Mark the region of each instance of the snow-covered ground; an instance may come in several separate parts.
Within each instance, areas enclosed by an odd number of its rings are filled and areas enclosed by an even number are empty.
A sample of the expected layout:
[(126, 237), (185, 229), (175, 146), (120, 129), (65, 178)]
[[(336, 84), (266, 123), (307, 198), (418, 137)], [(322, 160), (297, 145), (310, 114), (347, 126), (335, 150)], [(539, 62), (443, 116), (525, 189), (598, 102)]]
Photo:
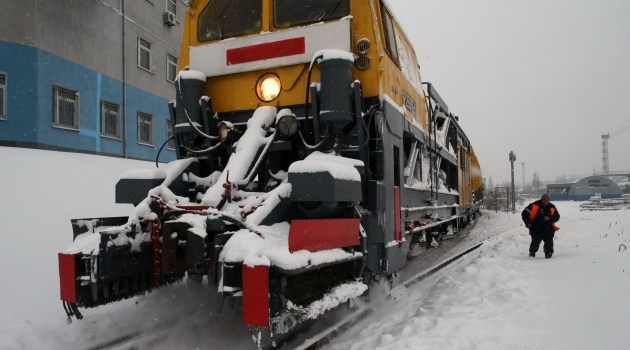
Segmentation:
[(421, 284), (395, 291), (395, 297), (379, 306), (369, 318), (359, 323), (331, 344), (331, 349), (629, 349), (630, 345), (627, 332), (630, 321), (630, 252), (625, 250), (630, 238), (630, 210), (600, 212), (580, 211), (577, 202), (555, 202), (562, 217), (558, 224), (561, 228), (554, 241), (555, 253), (551, 260), (544, 259), (541, 248), (536, 258), (528, 258), (529, 236), (518, 215), (486, 212), (472, 233), (471, 237), (500, 228), (505, 232), (492, 239), (475, 252), (450, 266)]
[[(396, 298), (380, 304), (370, 318), (358, 324), (329, 346), (334, 349), (591, 349), (628, 349), (625, 329), (630, 322), (630, 308), (625, 305), (630, 295), (630, 251), (619, 251), (621, 244), (630, 245), (630, 211), (580, 212), (577, 203), (557, 203), (561, 218), (554, 258), (527, 258), (529, 238), (517, 215), (486, 212), (468, 238), (471, 243), (502, 232), (478, 250), (420, 284), (394, 292)], [(149, 294), (84, 312), (85, 320), (67, 325), (59, 297), (57, 253), (70, 246), (72, 235), (69, 219), (73, 218), (126, 215), (131, 212), (131, 206), (114, 204), (114, 186), (119, 176), (131, 168), (153, 167), (153, 163), (77, 154), (0, 147), (0, 248), (0, 349), (84, 349), (131, 332), (166, 327), (171, 334), (133, 347), (157, 349), (230, 347), (234, 349), (253, 348), (245, 327), (240, 326), (240, 314), (229, 310), (219, 318), (214, 315), (215, 307), (206, 287), (183, 282)]]

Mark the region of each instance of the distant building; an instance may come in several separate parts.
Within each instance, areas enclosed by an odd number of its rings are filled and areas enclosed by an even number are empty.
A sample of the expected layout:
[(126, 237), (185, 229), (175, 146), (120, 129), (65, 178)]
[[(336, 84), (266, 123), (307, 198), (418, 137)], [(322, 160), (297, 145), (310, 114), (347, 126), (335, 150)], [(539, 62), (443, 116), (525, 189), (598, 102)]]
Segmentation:
[(596, 194), (601, 194), (601, 198), (620, 198), (622, 194), (621, 188), (613, 181), (607, 177), (599, 176), (590, 176), (574, 182), (568, 183), (547, 184), (547, 192), (549, 193), (551, 201), (568, 200), (582, 201), (588, 199)]
[[(58, 0), (52, 1), (30, 0), (4, 0), (0, 15), (0, 145), (5, 145), (80, 152), (152, 160), (171, 131), (167, 103), (175, 97), (174, 83), (179, 55), (183, 20), (186, 9), (176, 0)], [(163, 161), (175, 159), (175, 152), (167, 147), (159, 158)]]

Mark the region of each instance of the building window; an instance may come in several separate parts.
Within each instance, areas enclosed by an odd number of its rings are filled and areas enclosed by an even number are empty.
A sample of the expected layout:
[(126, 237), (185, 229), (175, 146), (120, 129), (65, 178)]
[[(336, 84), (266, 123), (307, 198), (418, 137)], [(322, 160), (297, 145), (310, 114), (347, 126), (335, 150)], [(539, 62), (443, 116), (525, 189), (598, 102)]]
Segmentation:
[(166, 0), (166, 11), (174, 14), (178, 13), (176, 11), (177, 7), (176, 0)]
[(173, 149), (175, 148), (175, 144), (174, 139), (170, 139), (173, 135), (173, 130), (172, 125), (170, 120), (167, 120), (167, 137), (168, 141), (167, 146), (168, 149)]
[(122, 138), (121, 137), (120, 124), (120, 106), (106, 101), (101, 101), (101, 135), (106, 137), (110, 137), (118, 139)]
[(167, 80), (174, 83), (177, 75), (177, 69), (178, 61), (177, 57), (173, 56), (174, 55), (167, 54), (167, 73), (166, 71)]
[(148, 41), (138, 37), (138, 66), (148, 71), (151, 71), (151, 43)]
[(7, 111), (7, 74), (3, 72), (0, 72), (0, 120), (6, 120), (8, 112)]
[(79, 92), (68, 89), (55, 85), (53, 88), (53, 126), (58, 127), (75, 129), (79, 129)]
[(138, 112), (137, 117), (137, 123), (138, 121), (137, 130), (137, 142), (141, 144), (153, 145), (153, 116), (149, 114), (141, 112)]

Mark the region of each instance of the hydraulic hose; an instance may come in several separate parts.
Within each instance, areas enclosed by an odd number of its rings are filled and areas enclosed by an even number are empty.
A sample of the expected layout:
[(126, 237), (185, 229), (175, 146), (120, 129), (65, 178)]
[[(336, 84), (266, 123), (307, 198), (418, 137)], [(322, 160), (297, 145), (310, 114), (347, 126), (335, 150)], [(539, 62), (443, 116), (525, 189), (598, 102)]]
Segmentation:
[(155, 162), (156, 166), (156, 168), (159, 168), (159, 166), (158, 162), (160, 154), (163, 149), (170, 140), (174, 139), (174, 135), (171, 135), (162, 145), (159, 150), (156, 156)]
[(221, 142), (202, 150), (196, 150), (190, 149), (184, 146), (182, 146), (183, 149), (190, 153), (195, 154), (203, 154), (211, 152), (218, 148), (219, 146), (223, 145), (223, 142)]
[[(198, 134), (208, 139), (212, 140), (216, 140), (219, 138), (216, 136), (212, 136), (205, 133), (199, 129), (197, 127), (192, 120), (189, 115), (184, 105), (183, 107), (182, 105), (184, 113), (189, 123)], [(177, 89), (179, 96), (180, 100), (183, 101), (183, 95), (181, 89), (181, 83), (178, 79), (177, 84)]]

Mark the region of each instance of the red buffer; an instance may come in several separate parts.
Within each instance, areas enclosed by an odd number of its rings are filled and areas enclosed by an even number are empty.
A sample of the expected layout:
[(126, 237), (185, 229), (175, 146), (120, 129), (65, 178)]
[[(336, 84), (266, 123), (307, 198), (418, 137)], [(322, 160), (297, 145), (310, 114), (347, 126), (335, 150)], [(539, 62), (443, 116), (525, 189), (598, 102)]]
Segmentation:
[(243, 320), (245, 324), (262, 327), (269, 327), (269, 266), (259, 265), (254, 267), (250, 267), (244, 264), (242, 270), (243, 300)]
[(75, 255), (71, 254), (67, 254), (59, 253), (58, 256), (59, 265), (60, 285), (60, 297), (62, 301), (66, 301), (74, 304), (77, 302), (76, 297), (76, 280), (75, 259)]

